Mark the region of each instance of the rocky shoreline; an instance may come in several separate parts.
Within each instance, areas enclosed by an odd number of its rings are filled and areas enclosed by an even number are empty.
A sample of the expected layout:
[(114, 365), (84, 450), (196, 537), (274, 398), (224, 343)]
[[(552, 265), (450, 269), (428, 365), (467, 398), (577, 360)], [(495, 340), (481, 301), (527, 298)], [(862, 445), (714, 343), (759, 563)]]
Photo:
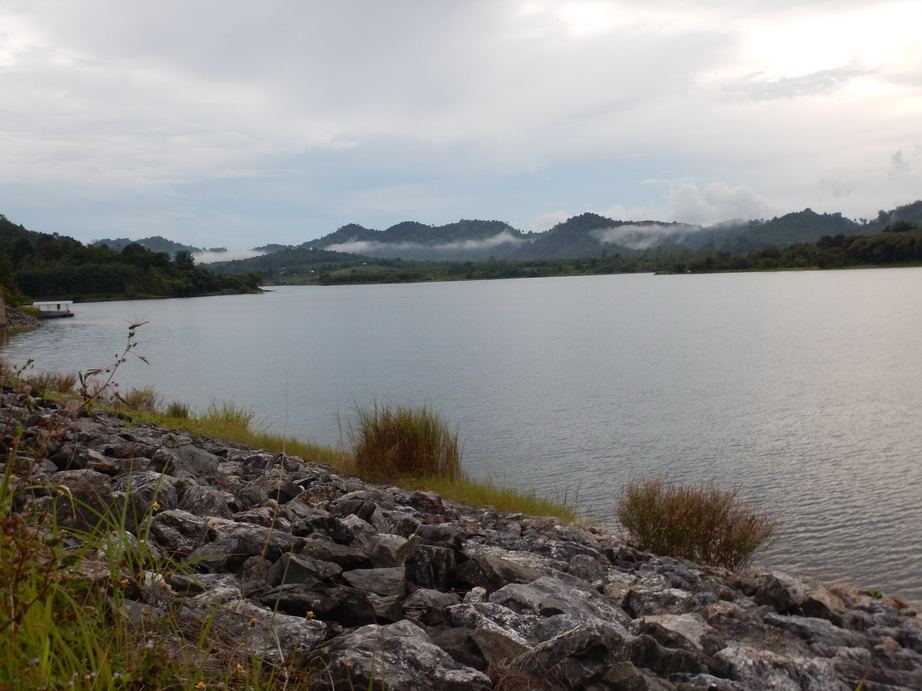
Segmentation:
[[(194, 637), (208, 620), (210, 635), (265, 659), (311, 668), (311, 688), (468, 689), (751, 689), (922, 689), (922, 616), (901, 601), (839, 585), (814, 584), (780, 573), (754, 569), (737, 573), (637, 551), (610, 531), (450, 503), (431, 493), (369, 484), (305, 461), (102, 415), (93, 417), (68, 413), (58, 403), (7, 391), (2, 396), (3, 464), (29, 476), (29, 490), (19, 493), (18, 511), (56, 511), (66, 525), (87, 526), (93, 512), (128, 504), (129, 530), (147, 539), (147, 550), (187, 567), (148, 572), (120, 607), (125, 617), (142, 623), (175, 616)], [(11, 457), (10, 422), (23, 425), (22, 438), (41, 455)], [(92, 559), (79, 567), (92, 574)]]

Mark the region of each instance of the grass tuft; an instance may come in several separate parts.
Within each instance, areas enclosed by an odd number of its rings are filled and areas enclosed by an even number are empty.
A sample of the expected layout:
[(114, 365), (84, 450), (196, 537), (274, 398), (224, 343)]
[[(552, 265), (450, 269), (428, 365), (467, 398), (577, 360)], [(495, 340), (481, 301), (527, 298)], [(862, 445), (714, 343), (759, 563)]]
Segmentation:
[(440, 478), (457, 481), (461, 479), (461, 449), (457, 433), (451, 431), (441, 417), (426, 407), (391, 406), (375, 404), (368, 408), (357, 407), (355, 421), (351, 430), (353, 439), (353, 459), (356, 473), (362, 477), (382, 481), (393, 481), (403, 477), (428, 478)]
[(154, 412), (158, 409), (160, 401), (159, 395), (152, 388), (146, 387), (139, 387), (132, 389), (121, 397), (122, 402), (130, 409), (148, 412)]
[(188, 419), (190, 416), (190, 409), (187, 403), (176, 401), (171, 401), (166, 407), (163, 412), (168, 417)]
[(639, 547), (657, 554), (679, 557), (710, 565), (736, 569), (748, 563), (757, 550), (772, 541), (777, 529), (775, 517), (749, 509), (738, 498), (738, 488), (722, 489), (714, 482), (697, 486), (668, 484), (661, 476), (626, 483), (616, 510), (617, 518)]

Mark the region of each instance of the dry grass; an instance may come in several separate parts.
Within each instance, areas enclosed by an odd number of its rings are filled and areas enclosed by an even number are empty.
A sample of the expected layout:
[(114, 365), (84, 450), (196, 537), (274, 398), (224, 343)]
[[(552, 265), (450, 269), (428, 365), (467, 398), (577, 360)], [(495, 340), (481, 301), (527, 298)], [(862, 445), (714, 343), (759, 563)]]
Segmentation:
[(168, 417), (189, 419), (190, 415), (190, 409), (187, 403), (176, 401), (171, 401), (166, 407), (163, 412)]
[(121, 395), (121, 400), (129, 409), (147, 412), (154, 412), (158, 410), (160, 402), (160, 398), (156, 391), (148, 387), (131, 388), (131, 390)]
[(357, 475), (380, 481), (394, 481), (402, 477), (421, 478), (442, 478), (450, 480), (461, 480), (461, 450), (458, 437), (436, 413), (425, 407), (418, 408), (375, 404), (369, 408), (357, 407), (355, 421), (352, 427), (354, 469)]
[(65, 373), (50, 371), (33, 373), (24, 378), (24, 383), (31, 387), (31, 393), (36, 396), (45, 397), (48, 393), (55, 392), (63, 394), (67, 394), (72, 392), (77, 382), (77, 376), (72, 373)]
[(724, 489), (713, 483), (696, 486), (668, 484), (663, 478), (655, 477), (627, 483), (616, 509), (617, 518), (633, 540), (643, 549), (659, 554), (680, 557), (701, 563), (733, 569), (739, 568), (749, 562), (758, 549), (771, 541), (777, 530), (777, 522), (772, 516), (749, 509), (738, 499), (738, 488)]

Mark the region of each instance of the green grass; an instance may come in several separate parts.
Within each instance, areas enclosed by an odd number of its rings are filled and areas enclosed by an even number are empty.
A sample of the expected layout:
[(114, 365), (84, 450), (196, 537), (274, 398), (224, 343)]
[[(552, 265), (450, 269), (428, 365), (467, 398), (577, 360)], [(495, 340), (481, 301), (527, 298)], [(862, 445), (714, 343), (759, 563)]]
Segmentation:
[[(297, 674), (307, 681), (298, 670), (276, 668), (226, 642), (209, 639), (207, 627), (197, 636), (165, 609), (160, 617), (145, 621), (133, 621), (122, 612), (132, 605), (126, 594), (144, 587), (144, 572), (182, 571), (183, 566), (155, 557), (146, 547), (145, 537), (151, 514), (135, 518), (139, 527), (134, 534), (127, 531), (128, 501), (107, 511), (93, 511), (54, 486), (43, 487), (27, 482), (16, 483), (9, 469), (0, 478), (0, 650), (0, 689), (254, 688), (259, 689), (284, 688), (284, 675)], [(58, 522), (55, 511), (41, 513), (14, 511), (18, 493), (28, 484), (57, 496), (62, 519), (75, 509), (95, 517), (90, 526), (78, 530)], [(33, 448), (19, 452), (36, 453)]]
[(747, 564), (757, 550), (772, 540), (777, 530), (777, 522), (772, 516), (747, 507), (738, 498), (738, 488), (723, 489), (714, 482), (698, 486), (670, 484), (659, 476), (626, 483), (616, 510), (618, 520), (639, 547), (657, 554), (680, 557), (700, 563), (735, 569)]
[[(165, 428), (183, 430), (196, 435), (300, 457), (306, 461), (330, 466), (338, 473), (355, 475), (372, 482), (388, 482), (405, 488), (436, 491), (449, 500), (473, 506), (491, 506), (499, 511), (556, 517), (565, 522), (577, 521), (575, 502), (564, 496), (562, 501), (539, 497), (535, 492), (519, 490), (489, 480), (483, 481), (470, 479), (461, 470), (461, 450), (458, 437), (431, 409), (381, 405), (357, 410), (353, 425), (353, 453), (269, 431), (258, 423), (252, 410), (233, 404), (212, 404), (197, 414), (184, 403), (173, 401), (164, 408), (158, 406), (161, 399), (152, 389), (135, 389), (110, 407), (115, 411), (127, 415), (137, 423), (152, 423)], [(65, 392), (59, 395), (65, 398), (73, 395)]]
[(284, 453), (300, 457), (309, 462), (328, 464), (336, 468), (345, 467), (346, 454), (332, 447), (303, 441), (291, 436), (273, 433), (255, 424), (253, 411), (229, 403), (211, 405), (200, 414), (191, 413), (186, 407), (185, 414), (176, 415), (169, 412), (130, 411), (131, 417), (138, 422), (149, 422), (168, 428), (184, 430), (194, 434), (262, 449), (276, 453)]
[(437, 492), (446, 499), (471, 506), (491, 506), (501, 512), (522, 513), (530, 515), (555, 517), (567, 523), (575, 523), (578, 519), (576, 507), (564, 501), (560, 502), (538, 496), (533, 492), (526, 492), (495, 484), (492, 480), (480, 481), (467, 478), (450, 479), (434, 477), (421, 477), (403, 476), (397, 479), (396, 484), (407, 489), (417, 489)]
[(351, 427), (353, 463), (356, 474), (369, 479), (392, 482), (402, 477), (440, 478), (451, 480), (461, 480), (461, 448), (457, 433), (452, 431), (438, 414), (424, 406), (420, 407), (381, 405), (376, 403), (369, 408), (356, 407), (355, 420)]

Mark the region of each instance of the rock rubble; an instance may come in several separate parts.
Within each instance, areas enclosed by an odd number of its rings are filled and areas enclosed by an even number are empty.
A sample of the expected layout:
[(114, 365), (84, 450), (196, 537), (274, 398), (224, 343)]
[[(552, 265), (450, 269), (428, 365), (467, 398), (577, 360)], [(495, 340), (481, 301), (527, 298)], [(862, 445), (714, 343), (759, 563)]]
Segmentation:
[(904, 603), (840, 585), (823, 585), (760, 569), (736, 573), (638, 551), (607, 530), (451, 503), (432, 493), (368, 484), (299, 459), (108, 417), (72, 417), (53, 402), (4, 393), (2, 419), (22, 421), (26, 440), (44, 452), (37, 462), (11, 455), (8, 423), (0, 457), (22, 474), (29, 465), (31, 487), (60, 485), (82, 508), (60, 493), (33, 491), (19, 509), (55, 509), (68, 525), (90, 526), (93, 510), (106, 512), (127, 506), (128, 528), (148, 540), (149, 550), (184, 567), (147, 574), (125, 616), (155, 618), (173, 611), (192, 632), (209, 622), (211, 633), (272, 662), (288, 661), (318, 670), (312, 677), (315, 688), (465, 689), (713, 689), (719, 691), (750, 689), (880, 690), (922, 689), (922, 617)]

